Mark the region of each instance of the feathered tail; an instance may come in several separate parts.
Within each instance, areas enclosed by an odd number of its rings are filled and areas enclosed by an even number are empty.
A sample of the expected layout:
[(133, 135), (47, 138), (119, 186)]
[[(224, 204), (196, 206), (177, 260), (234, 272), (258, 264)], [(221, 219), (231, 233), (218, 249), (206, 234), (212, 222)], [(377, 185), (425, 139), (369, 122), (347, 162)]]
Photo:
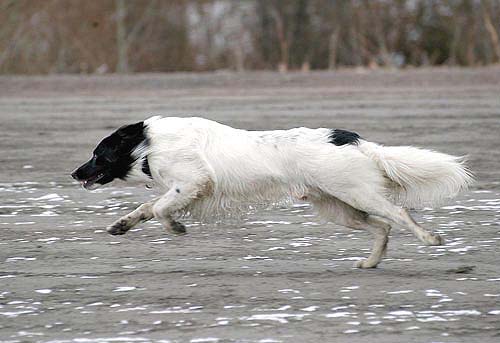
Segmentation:
[(388, 178), (392, 181), (389, 186), (389, 190), (398, 202), (407, 207), (419, 207), (427, 205), (437, 205), (455, 196), (461, 191), (466, 189), (473, 181), (473, 175), (465, 165), (465, 158), (408, 146), (386, 147), (371, 142), (361, 141), (358, 148), (366, 155), (376, 161), (380, 169), (384, 171)]

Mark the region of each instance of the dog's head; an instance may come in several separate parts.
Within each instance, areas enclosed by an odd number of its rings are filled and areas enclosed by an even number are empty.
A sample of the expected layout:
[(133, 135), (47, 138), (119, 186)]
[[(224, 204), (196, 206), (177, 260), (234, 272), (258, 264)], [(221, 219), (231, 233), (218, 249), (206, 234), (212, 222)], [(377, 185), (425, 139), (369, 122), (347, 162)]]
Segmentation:
[(80, 182), (85, 189), (93, 189), (112, 181), (116, 178), (125, 179), (127, 175), (138, 158), (137, 153), (140, 146), (147, 145), (147, 140), (144, 130), (145, 130), (144, 121), (139, 123), (123, 126), (101, 141), (94, 150), (92, 158), (74, 171), (71, 175), (74, 179)]

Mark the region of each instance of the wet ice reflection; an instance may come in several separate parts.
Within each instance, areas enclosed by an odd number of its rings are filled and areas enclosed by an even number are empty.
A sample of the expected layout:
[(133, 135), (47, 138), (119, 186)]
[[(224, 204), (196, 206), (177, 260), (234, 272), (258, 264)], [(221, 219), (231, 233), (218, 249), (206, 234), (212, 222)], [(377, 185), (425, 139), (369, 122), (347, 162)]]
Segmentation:
[[(394, 229), (388, 255), (379, 271), (350, 270), (352, 262), (366, 257), (370, 251), (370, 237), (366, 232), (353, 231), (317, 220), (310, 205), (302, 204), (252, 213), (240, 223), (204, 225), (190, 219), (184, 220), (191, 234), (184, 237), (167, 236), (156, 221), (142, 224), (123, 237), (111, 237), (104, 231), (105, 225), (140, 204), (132, 189), (109, 189), (81, 195), (57, 184), (19, 183), (0, 185), (0, 228), (10, 234), (0, 237), (4, 269), (0, 273), (0, 319), (13, 327), (22, 320), (36, 316), (44, 318), (42, 325), (9, 332), (9, 340), (31, 340), (57, 333), (72, 332), (83, 341), (93, 332), (88, 328), (79, 329), (75, 322), (85, 322), (86, 315), (117, 318), (111, 325), (120, 325), (119, 336), (98, 338), (93, 341), (148, 341), (140, 335), (157, 328), (239, 328), (299, 325), (313, 321), (320, 321), (346, 335), (362, 335), (375, 328), (396, 328), (401, 331), (438, 330), (443, 323), (465, 323), (478, 318), (500, 318), (499, 291), (500, 274), (459, 268), (463, 260), (473, 265), (476, 254), (498, 252), (500, 241), (500, 195), (496, 192), (474, 192), (447, 206), (417, 212), (416, 219), (446, 238), (445, 246), (431, 247), (422, 245), (408, 232)], [(422, 288), (401, 284), (376, 290), (377, 300), (367, 299), (365, 291), (370, 287), (377, 287), (377, 275), (412, 273), (412, 264), (427, 263), (435, 269), (428, 274), (438, 273), (439, 265), (433, 265), (441, 258), (461, 259), (453, 272), (435, 277), (453, 283), (450, 292), (438, 284)], [(352, 274), (350, 284), (337, 284), (336, 274), (345, 272)], [(356, 278), (359, 272), (371, 273), (375, 284), (366, 284)], [(72, 319), (67, 322), (50, 320), (52, 311), (59, 311)], [(474, 282), (486, 283), (478, 294), (470, 293), (468, 285)], [(27, 286), (23, 281), (34, 274), (41, 280), (35, 287)], [(226, 292), (219, 302), (213, 302), (209, 294)], [(156, 281), (146, 286), (142, 281), (143, 274)], [(273, 287), (274, 277), (285, 278), (286, 282)], [(79, 262), (73, 271), (73, 262), (61, 267), (61, 260)], [(58, 268), (46, 268), (47, 260)], [(218, 338), (207, 336), (199, 341)], [(101, 249), (87, 249), (88, 244)], [(178, 288), (170, 288), (174, 281)]]

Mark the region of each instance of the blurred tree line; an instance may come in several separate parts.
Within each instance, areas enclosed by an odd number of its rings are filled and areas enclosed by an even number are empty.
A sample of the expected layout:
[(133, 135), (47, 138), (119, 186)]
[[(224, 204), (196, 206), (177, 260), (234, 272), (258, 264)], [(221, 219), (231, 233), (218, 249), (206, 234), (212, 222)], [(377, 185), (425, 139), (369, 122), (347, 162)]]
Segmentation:
[(457, 65), (470, 66), (491, 64), (500, 62), (500, 1), (494, 0), (253, 0), (240, 1), (222, 0), (18, 0), (0, 0), (0, 73), (77, 73), (199, 71), (222, 69), (246, 70), (265, 69), (293, 70), (332, 69), (343, 66), (394, 67), (433, 65)]

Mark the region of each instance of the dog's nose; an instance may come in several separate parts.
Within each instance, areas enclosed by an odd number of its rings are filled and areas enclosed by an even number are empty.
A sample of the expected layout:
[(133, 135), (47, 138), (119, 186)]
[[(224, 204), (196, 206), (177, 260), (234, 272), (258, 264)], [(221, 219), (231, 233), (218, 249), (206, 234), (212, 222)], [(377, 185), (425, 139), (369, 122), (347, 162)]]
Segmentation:
[(77, 170), (76, 170), (71, 173), (71, 177), (76, 180), (78, 180), (77, 175)]

